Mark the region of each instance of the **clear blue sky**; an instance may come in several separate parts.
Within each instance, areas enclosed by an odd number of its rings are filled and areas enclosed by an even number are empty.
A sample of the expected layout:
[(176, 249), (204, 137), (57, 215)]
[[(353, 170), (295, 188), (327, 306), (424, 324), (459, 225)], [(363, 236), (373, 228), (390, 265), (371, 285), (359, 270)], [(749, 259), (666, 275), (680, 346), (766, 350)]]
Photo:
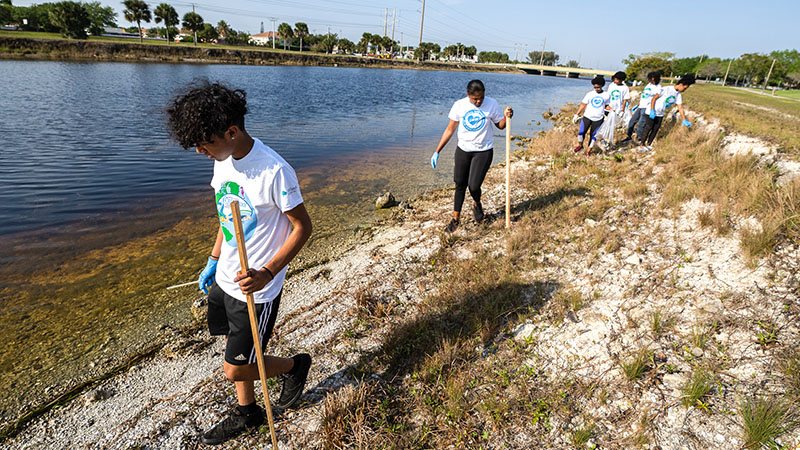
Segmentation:
[[(555, 50), (563, 61), (580, 58), (581, 66), (609, 69), (622, 68), (621, 60), (631, 53), (670, 51), (680, 57), (704, 54), (722, 57), (735, 57), (743, 53), (758, 52), (800, 47), (800, 35), (797, 31), (797, 21), (800, 16), (800, 0), (705, 0), (653, 2), (607, 2), (583, 0), (515, 0), (511, 1), (445, 0), (426, 0), (423, 40), (435, 42), (443, 46), (457, 42), (475, 46), (480, 50), (504, 51), (514, 58), (518, 48), (520, 52), (541, 49), (546, 37), (546, 50)], [(403, 44), (417, 45), (419, 36), (421, 0), (228, 0), (224, 1), (201, 0), (195, 3), (197, 12), (208, 22), (226, 21), (235, 29), (258, 33), (263, 20), (266, 32), (272, 29), (271, 17), (280, 22), (306, 22), (312, 32), (321, 33), (329, 30), (356, 42), (364, 32), (383, 34), (385, 11), (388, 7), (388, 34), (391, 34), (393, 10), (397, 7), (398, 15), (395, 27), (395, 40), (403, 39)], [(182, 15), (191, 10), (191, 1), (168, 1)], [(101, 1), (118, 11), (118, 24), (125, 25), (121, 1)], [(22, 6), (37, 2), (19, 0), (12, 3)], [(161, 1), (148, 1), (152, 9)]]

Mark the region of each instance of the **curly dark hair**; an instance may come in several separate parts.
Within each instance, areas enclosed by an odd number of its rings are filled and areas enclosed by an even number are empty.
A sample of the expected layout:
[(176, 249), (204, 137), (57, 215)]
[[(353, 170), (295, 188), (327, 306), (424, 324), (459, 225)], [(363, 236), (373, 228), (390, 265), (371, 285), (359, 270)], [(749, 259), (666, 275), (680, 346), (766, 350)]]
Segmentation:
[(212, 136), (222, 136), (230, 126), (235, 125), (244, 130), (244, 117), (247, 112), (245, 91), (238, 89), (231, 89), (219, 83), (212, 83), (207, 80), (199, 80), (190, 84), (170, 102), (165, 111), (168, 119), (168, 129), (170, 134), (185, 150), (194, 147), (199, 143), (208, 142)]

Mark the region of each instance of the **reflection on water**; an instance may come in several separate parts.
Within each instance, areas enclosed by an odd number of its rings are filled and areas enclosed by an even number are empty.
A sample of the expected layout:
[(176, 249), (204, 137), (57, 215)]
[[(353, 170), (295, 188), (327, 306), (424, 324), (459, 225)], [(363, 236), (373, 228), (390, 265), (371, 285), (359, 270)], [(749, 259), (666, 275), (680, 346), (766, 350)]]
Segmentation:
[[(471, 78), (483, 79), (488, 95), (515, 107), (514, 134), (529, 134), (544, 128), (535, 125), (543, 110), (580, 98), (588, 82), (508, 74), (296, 67), (273, 67), (0, 61), (5, 83), (0, 84), (4, 115), (0, 125), (6, 151), (0, 153), (0, 168), (6, 188), (0, 191), (0, 230), (5, 244), (0, 254), (0, 339), (10, 344), (0, 347), (0, 386), (8, 386), (0, 399), (0, 428), (31, 407), (86, 378), (99, 373), (152, 343), (162, 334), (192, 321), (186, 305), (199, 294), (193, 289), (165, 291), (166, 286), (196, 278), (214, 238), (216, 223), (210, 186), (212, 162), (172, 144), (164, 131), (162, 107), (178, 88), (198, 76), (223, 81), (248, 92), (247, 129), (281, 154), (296, 168), (316, 230), (310, 249), (322, 249), (338, 235), (374, 218), (373, 200), (380, 193), (389, 189), (400, 199), (451, 183), (453, 141), (445, 151), (435, 172), (429, 165), (430, 156), (447, 121), (447, 112)], [(503, 138), (497, 137), (496, 161), (504, 159)]]

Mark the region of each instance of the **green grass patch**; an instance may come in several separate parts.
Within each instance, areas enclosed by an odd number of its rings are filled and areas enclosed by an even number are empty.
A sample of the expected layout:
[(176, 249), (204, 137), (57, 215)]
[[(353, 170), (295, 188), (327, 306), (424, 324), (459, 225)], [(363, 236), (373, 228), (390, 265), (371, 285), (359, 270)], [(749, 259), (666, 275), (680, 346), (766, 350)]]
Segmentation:
[(793, 430), (799, 424), (795, 413), (791, 413), (796, 405), (789, 400), (765, 396), (758, 397), (745, 399), (740, 407), (739, 413), (743, 422), (743, 431), (745, 444), (742, 448), (755, 449), (780, 449), (785, 448), (776, 440), (784, 434)]

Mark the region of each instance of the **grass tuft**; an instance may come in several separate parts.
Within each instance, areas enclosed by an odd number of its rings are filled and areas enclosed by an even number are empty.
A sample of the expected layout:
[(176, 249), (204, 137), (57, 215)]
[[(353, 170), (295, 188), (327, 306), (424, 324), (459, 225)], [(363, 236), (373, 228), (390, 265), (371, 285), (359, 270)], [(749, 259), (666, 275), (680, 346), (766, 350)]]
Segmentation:
[(686, 383), (681, 390), (683, 395), (681, 399), (682, 404), (687, 408), (696, 406), (708, 410), (703, 399), (713, 391), (713, 378), (701, 368), (697, 368), (690, 379)]
[(641, 377), (648, 368), (653, 358), (653, 352), (646, 347), (643, 347), (627, 359), (621, 363), (621, 368), (629, 381), (633, 381)]
[(789, 411), (794, 404), (788, 400), (766, 396), (753, 397), (744, 400), (740, 407), (739, 413), (742, 418), (744, 438), (745, 443), (744, 448), (764, 448), (775, 449), (784, 448), (776, 441), (779, 437), (795, 428), (798, 424), (797, 418)]

